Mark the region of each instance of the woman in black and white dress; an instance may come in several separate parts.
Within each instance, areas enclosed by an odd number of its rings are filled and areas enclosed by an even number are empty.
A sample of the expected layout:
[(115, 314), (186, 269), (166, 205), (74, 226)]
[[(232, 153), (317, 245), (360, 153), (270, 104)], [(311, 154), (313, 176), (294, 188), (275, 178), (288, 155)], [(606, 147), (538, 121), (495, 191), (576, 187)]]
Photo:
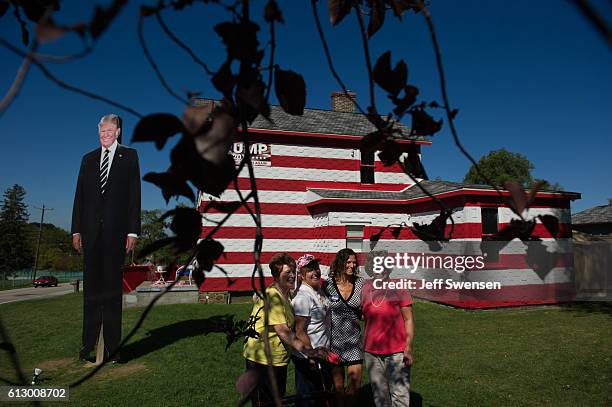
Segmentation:
[(361, 314), (361, 292), (364, 280), (358, 276), (358, 267), (357, 256), (353, 250), (347, 248), (339, 251), (336, 255), (330, 267), (329, 277), (324, 286), (324, 292), (328, 298), (331, 315), (330, 351), (340, 356), (339, 366), (333, 368), (332, 373), (337, 398), (340, 405), (344, 404), (345, 397), (350, 397), (356, 393), (360, 386), (363, 358), (360, 324)]

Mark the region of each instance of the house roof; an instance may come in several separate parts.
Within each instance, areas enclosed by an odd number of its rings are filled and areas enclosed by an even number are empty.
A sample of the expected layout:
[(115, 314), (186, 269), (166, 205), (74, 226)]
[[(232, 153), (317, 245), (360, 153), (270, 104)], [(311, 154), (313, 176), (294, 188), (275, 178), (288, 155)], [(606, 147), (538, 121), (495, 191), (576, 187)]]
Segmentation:
[[(341, 199), (374, 200), (402, 201), (426, 197), (427, 195), (415, 184), (402, 191), (397, 192), (385, 191), (357, 190), (330, 189), (312, 188), (308, 189), (324, 199)], [(488, 185), (476, 184), (470, 184), (438, 180), (424, 180), (419, 183), (426, 190), (433, 195), (454, 191), (469, 189), (473, 190), (494, 191), (492, 187)], [(568, 192), (559, 192), (565, 195), (574, 196), (579, 194)]]
[(608, 223), (612, 223), (612, 203), (607, 205), (603, 205), (590, 208), (572, 215), (572, 224), (593, 224)]
[[(325, 199), (350, 199), (379, 200), (396, 200), (401, 201), (419, 198), (427, 196), (416, 184), (404, 190), (397, 192), (354, 190), (328, 189), (310, 188), (309, 190), (315, 193)], [(433, 195), (465, 188), (478, 189), (492, 189), (487, 185), (465, 184), (447, 181), (429, 180), (425, 180), (420, 182), (423, 187)]]
[[(307, 108), (304, 109), (304, 114), (300, 116), (289, 115), (280, 106), (270, 105), (271, 112), (270, 116), (272, 123), (259, 114), (249, 128), (280, 131), (312, 133), (342, 135), (353, 136), (364, 136), (376, 130), (376, 128), (363, 114), (359, 113), (342, 112), (330, 110)], [(398, 121), (395, 125), (401, 132), (403, 139), (409, 140), (430, 142), (429, 138), (415, 135), (409, 136), (411, 129)]]

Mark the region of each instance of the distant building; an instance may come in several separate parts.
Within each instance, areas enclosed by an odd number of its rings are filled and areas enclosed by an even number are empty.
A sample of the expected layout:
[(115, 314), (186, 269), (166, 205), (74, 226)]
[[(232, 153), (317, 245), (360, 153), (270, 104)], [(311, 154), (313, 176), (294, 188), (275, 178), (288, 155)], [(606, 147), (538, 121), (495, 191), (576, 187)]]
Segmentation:
[(612, 199), (609, 199), (608, 204), (593, 207), (572, 215), (572, 225), (575, 230), (593, 235), (612, 235)]
[[(359, 253), (361, 265), (365, 259), (362, 250), (373, 242), (421, 242), (408, 226), (415, 223), (430, 223), (439, 213), (440, 207), (414, 183), (398, 164), (386, 168), (375, 154), (362, 155), (359, 148), (362, 137), (374, 131), (375, 127), (361, 114), (355, 112), (353, 95), (334, 92), (331, 97), (333, 110), (305, 109), (303, 116), (290, 116), (277, 106), (271, 106), (271, 122), (259, 116), (249, 129), (256, 180), (261, 207), (264, 241), (261, 262), (269, 283), (271, 279), (267, 263), (276, 252), (287, 252), (296, 259), (304, 253), (311, 253), (321, 259), (323, 274), (327, 274), (333, 256), (340, 249), (350, 247)], [(508, 225), (515, 216), (503, 199), (490, 186), (461, 184), (455, 182), (422, 180), (422, 185), (449, 208), (453, 208), (454, 229), (453, 240), (481, 242)], [(240, 207), (213, 237), (223, 244), (225, 251), (218, 264), (223, 270), (215, 268), (209, 274), (200, 291), (248, 291), (252, 289), (254, 223), (246, 208)], [(500, 264), (506, 257), (513, 265), (501, 270), (499, 264), (494, 271), (507, 291), (541, 293), (537, 301), (484, 301), (470, 303), (450, 300), (443, 302), (475, 308), (532, 303), (553, 303), (561, 301), (558, 292), (574, 288), (568, 270), (571, 266), (571, 244), (563, 245), (564, 256), (546, 276), (539, 275), (522, 262), (515, 262), (516, 254), (500, 254)], [(558, 240), (565, 244), (571, 241), (570, 201), (580, 198), (580, 194), (563, 192), (539, 192), (528, 216), (553, 215), (560, 220)], [(210, 207), (204, 214), (208, 201), (217, 199), (201, 192), (197, 208), (203, 213), (202, 237), (207, 235), (225, 215)], [(410, 149), (421, 154), (421, 147), (433, 144), (423, 136), (410, 136), (396, 142), (405, 155)], [(251, 190), (246, 169), (239, 176), (237, 186), (245, 196)], [(230, 203), (239, 200), (235, 187), (231, 185), (218, 200)], [(538, 220), (534, 233), (546, 241), (556, 241)], [(243, 157), (243, 143), (235, 143), (232, 152), (237, 162)], [(409, 135), (411, 130), (399, 123), (402, 134)], [(213, 102), (201, 99), (194, 101), (198, 106)]]

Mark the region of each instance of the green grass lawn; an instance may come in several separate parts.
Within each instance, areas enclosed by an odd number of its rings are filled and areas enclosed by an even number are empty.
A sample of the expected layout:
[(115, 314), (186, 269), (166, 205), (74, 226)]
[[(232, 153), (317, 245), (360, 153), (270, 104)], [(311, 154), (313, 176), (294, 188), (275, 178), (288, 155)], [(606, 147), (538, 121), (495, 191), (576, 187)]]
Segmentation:
[(0, 291), (5, 290), (9, 290), (18, 288), (31, 287), (32, 287), (32, 280), (0, 280)]
[[(416, 322), (415, 364), (412, 373), (413, 404), (431, 406), (501, 406), (505, 405), (598, 406), (612, 405), (612, 308), (607, 304), (496, 311), (467, 312), (425, 302), (417, 302), (414, 309)], [(156, 307), (140, 330), (122, 353), (127, 364), (106, 366), (88, 382), (70, 392), (71, 404), (91, 406), (119, 405), (166, 406), (233, 406), (240, 399), (233, 385), (244, 368), (240, 343), (235, 343), (225, 352), (225, 334), (214, 332), (214, 321), (223, 316), (235, 315), (237, 319), (247, 318), (250, 308), (248, 304), (226, 305), (188, 304)], [(39, 385), (52, 386), (65, 385), (90, 371), (76, 357), (80, 345), (82, 297), (77, 293), (58, 298), (0, 305), (0, 315), (17, 348), (21, 362), (29, 378), (34, 367), (44, 368)], [(123, 320), (124, 335), (131, 328), (143, 309), (126, 309)], [(0, 356), (0, 377), (15, 378), (5, 351)], [(370, 405), (368, 388), (364, 385), (362, 405)], [(288, 393), (293, 392), (293, 370), (289, 371)]]

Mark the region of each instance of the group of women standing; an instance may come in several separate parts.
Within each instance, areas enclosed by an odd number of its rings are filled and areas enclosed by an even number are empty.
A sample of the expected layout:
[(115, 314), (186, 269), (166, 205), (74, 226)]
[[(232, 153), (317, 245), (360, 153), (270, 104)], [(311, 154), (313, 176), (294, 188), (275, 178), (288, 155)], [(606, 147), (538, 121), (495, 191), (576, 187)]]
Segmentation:
[[(339, 251), (330, 265), (329, 278), (323, 282), (318, 260), (308, 253), (296, 261), (286, 253), (275, 254), (269, 264), (275, 282), (266, 290), (269, 306), (267, 326), (270, 358), (274, 374), (272, 384), (267, 368), (264, 313), (264, 301), (258, 298), (251, 315), (255, 320), (256, 337), (248, 337), (244, 347), (247, 371), (255, 373), (256, 385), (251, 394), (252, 405), (266, 405), (273, 402), (272, 389), (274, 385), (282, 397), (285, 393), (287, 368), (290, 358), (295, 364), (296, 405), (306, 406), (331, 405), (350, 405), (361, 385), (362, 366), (365, 361), (376, 406), (409, 406), (410, 368), (413, 361), (413, 348), (414, 328), (410, 294), (405, 291), (376, 290), (370, 282), (359, 276), (358, 260), (354, 251), (347, 248)], [(324, 400), (326, 393), (333, 387), (335, 395), (334, 400)], [(294, 291), (297, 272), (301, 283)], [(386, 272), (376, 278), (390, 278)], [(361, 333), (361, 320), (364, 320), (364, 334)]]

